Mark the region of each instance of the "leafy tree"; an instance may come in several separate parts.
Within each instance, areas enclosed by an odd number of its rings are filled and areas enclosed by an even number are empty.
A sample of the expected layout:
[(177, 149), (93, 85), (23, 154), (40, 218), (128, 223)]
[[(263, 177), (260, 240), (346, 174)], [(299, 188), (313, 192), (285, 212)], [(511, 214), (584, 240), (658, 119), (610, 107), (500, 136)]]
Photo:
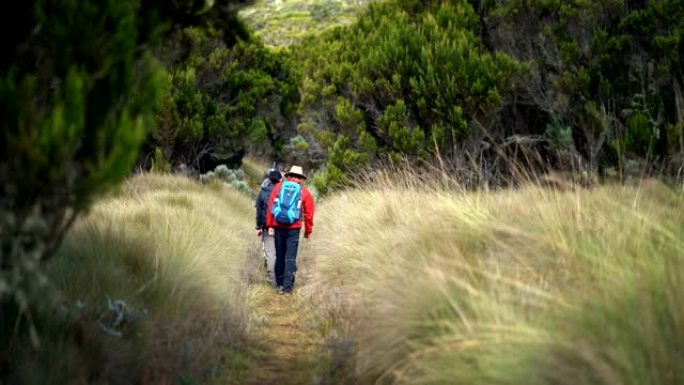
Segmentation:
[[(339, 183), (350, 169), (373, 161), (382, 155), (424, 158), (436, 150), (447, 155), (468, 146), (484, 136), (487, 129), (498, 124), (496, 112), (502, 102), (502, 96), (511, 86), (510, 81), (518, 66), (505, 55), (488, 53), (474, 30), (479, 18), (468, 1), (438, 2), (390, 1), (372, 4), (351, 27), (337, 29), (302, 44), (297, 54), (302, 63), (302, 92), (300, 133), (311, 137), (327, 148), (329, 156), (326, 163), (327, 175), (335, 175), (333, 183)], [(327, 132), (332, 132), (336, 138), (333, 142)]]
[[(3, 184), (0, 200), (0, 299), (12, 296), (20, 312), (25, 312), (28, 303), (27, 282), (44, 282), (26, 278), (35, 277), (39, 264), (52, 256), (69, 226), (97, 195), (109, 189), (130, 173), (148, 129), (155, 124), (155, 111), (161, 100), (164, 81), (163, 69), (152, 53), (166, 31), (194, 24), (209, 5), (202, 1), (155, 1), (133, 0), (114, 1), (36, 0), (10, 2), (1, 16), (3, 24), (19, 26), (1, 39), (3, 56), (0, 60), (0, 108), (2, 119), (2, 138), (0, 145), (0, 174)], [(233, 13), (230, 2), (212, 2), (216, 8)]]
[(407, 156), (411, 159), (423, 159), (438, 151), (442, 157), (476, 159), (481, 168), (498, 164), (497, 158), (513, 159), (536, 169), (550, 167), (580, 169), (593, 176), (609, 169), (623, 171), (626, 164), (656, 165), (675, 174), (684, 162), (684, 80), (682, 72), (684, 3), (680, 0), (632, 1), (487, 0), (438, 2), (433, 1), (395, 0), (374, 4), (352, 25), (309, 39), (296, 49), (302, 75), (299, 132), (325, 150), (326, 160), (320, 182), (333, 173), (335, 182), (344, 181), (345, 167), (332, 152), (363, 155), (355, 166), (374, 163), (378, 157)]
[(289, 70), (288, 57), (284, 51), (272, 52), (266, 49), (261, 42), (246, 33), (233, 42), (224, 40), (225, 33), (210, 19), (206, 23), (178, 30), (165, 46), (165, 54), (171, 66), (168, 76), (169, 87), (158, 115), (157, 125), (147, 142), (151, 153), (154, 147), (161, 148), (166, 159), (173, 164), (184, 164), (199, 171), (213, 170), (216, 164), (222, 163), (237, 166), (247, 151), (272, 154), (283, 146), (287, 133), (291, 131), (291, 120), (297, 95), (297, 91), (292, 74)]
[[(509, 113), (519, 116), (523, 113), (528, 116), (521, 128), (536, 134), (550, 122), (560, 122), (571, 128), (574, 145), (585, 160), (590, 170), (623, 165), (628, 158), (634, 159), (667, 161), (681, 157), (681, 147), (676, 144), (681, 136), (682, 75), (681, 69), (684, 3), (680, 1), (533, 1), (487, 2), (481, 9), (481, 17), (486, 20), (492, 48), (501, 50), (530, 66), (513, 95), (516, 102), (508, 106)], [(542, 124), (533, 125), (534, 119)]]

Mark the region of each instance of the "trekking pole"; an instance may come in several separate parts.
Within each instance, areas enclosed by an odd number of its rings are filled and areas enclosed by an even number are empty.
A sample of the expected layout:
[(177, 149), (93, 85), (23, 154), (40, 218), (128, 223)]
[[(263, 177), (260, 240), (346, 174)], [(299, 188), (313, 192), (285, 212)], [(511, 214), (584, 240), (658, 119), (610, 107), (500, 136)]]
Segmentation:
[(263, 235), (262, 238), (262, 255), (264, 262), (264, 268), (268, 269), (267, 268), (267, 257), (265, 249), (265, 243)]

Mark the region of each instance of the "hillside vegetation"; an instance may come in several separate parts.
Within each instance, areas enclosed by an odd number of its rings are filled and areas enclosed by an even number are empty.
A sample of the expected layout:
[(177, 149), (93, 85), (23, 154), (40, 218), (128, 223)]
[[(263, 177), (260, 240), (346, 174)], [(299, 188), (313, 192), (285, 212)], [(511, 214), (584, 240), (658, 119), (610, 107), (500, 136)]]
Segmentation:
[[(25, 338), (3, 341), (4, 366), (11, 362), (10, 383), (36, 384), (95, 383), (129, 384), (134, 383), (169, 383), (182, 380), (208, 382), (232, 383), (248, 370), (246, 363), (249, 346), (244, 298), (248, 282), (244, 272), (251, 245), (252, 210), (250, 200), (236, 191), (219, 185), (205, 187), (182, 177), (146, 175), (135, 177), (125, 183), (121, 191), (100, 200), (87, 215), (76, 222), (47, 271), (49, 281), (58, 292), (54, 299), (50, 297), (35, 300), (39, 307), (31, 311), (32, 319), (19, 323), (21, 336), (24, 328), (33, 328), (30, 334), (38, 344), (35, 348)], [(1, 326), (11, 329), (12, 312), (5, 307)], [(2, 335), (9, 339), (11, 332)]]
[(655, 174), (679, 184), (684, 177), (684, 76), (681, 69), (684, 58), (684, 5), (680, 0), (648, 1), (419, 1), (412, 0), (358, 1), (312, 0), (268, 1), (255, 2), (240, 12), (245, 24), (218, 13), (175, 31), (162, 46), (162, 58), (167, 67), (167, 81), (157, 122), (147, 137), (139, 166), (147, 170), (152, 164), (169, 163), (168, 168), (204, 173), (223, 163), (235, 169), (246, 155), (282, 160), (319, 172), (313, 183), (322, 194), (350, 184), (355, 169), (377, 167), (406, 158), (416, 167), (428, 168), (438, 162), (467, 187), (508, 187), (519, 173), (542, 173), (554, 170), (574, 172), (584, 185), (633, 179)]
[(24, 383), (75, 383), (80, 381), (118, 383), (294, 383), (471, 384), (677, 384), (684, 374), (684, 362), (678, 352), (684, 340), (684, 310), (679, 301), (684, 275), (684, 195), (658, 182), (646, 180), (634, 187), (608, 186), (591, 189), (550, 190), (533, 184), (509, 191), (456, 191), (437, 182), (430, 187), (410, 173), (370, 180), (366, 186), (332, 194), (318, 205), (315, 236), (302, 244), (295, 296), (278, 296), (263, 282), (263, 271), (257, 269), (259, 245), (252, 241), (252, 200), (222, 184), (201, 185), (181, 177), (147, 175), (131, 178), (121, 190), (104, 198), (74, 225), (46, 274), (59, 293), (57, 304), (31, 311), (32, 319), (19, 324), (20, 339), (11, 339), (3, 359), (13, 381)]
[(253, 4), (246, 8), (239, 13), (259, 38), (266, 44), (273, 47), (284, 47), (300, 42), (305, 36), (317, 34), (334, 27), (348, 25), (355, 21), (355, 16), (365, 8), (370, 0), (258, 0)]
[[(171, 1), (11, 0), (0, 19), (13, 30), (1, 38), (0, 79), (0, 384), (187, 384), (206, 383), (349, 384), (678, 384), (684, 380), (684, 307), (681, 300), (684, 267), (684, 0), (356, 0), (263, 0), (237, 14), (250, 0)], [(261, 251), (254, 235), (254, 193), (271, 165), (282, 168), (296, 164), (305, 168), (313, 196), (320, 199), (313, 238), (300, 244), (301, 264), (295, 294), (274, 297), (259, 268)], [(545, 180), (560, 189), (549, 189), (526, 180)]]
[(417, 164), (432, 163), (436, 157), (445, 159), (453, 176), (470, 186), (507, 186), (518, 165), (532, 173), (552, 169), (571, 170), (584, 177), (587, 184), (602, 180), (626, 180), (645, 174), (664, 174), (681, 182), (684, 159), (684, 78), (681, 70), (684, 59), (684, 5), (681, 0), (649, 1), (436, 1), (390, 0), (371, 3), (352, 25), (312, 36), (292, 49), (300, 76), (299, 136), (291, 156), (325, 172), (315, 181), (320, 191), (349, 183), (349, 177), (360, 167), (379, 167), (385, 160), (408, 157)]
[(645, 181), (638, 187), (611, 186), (588, 190), (554, 191), (532, 186), (501, 192), (458, 193), (393, 183), (338, 194), (321, 204), (313, 251), (312, 284), (305, 289), (323, 316), (320, 328), (325, 333), (329, 369), (326, 374), (332, 383), (391, 384), (679, 384), (684, 376), (684, 362), (679, 348), (684, 341), (684, 308), (679, 300), (684, 280), (684, 197), (657, 182)]

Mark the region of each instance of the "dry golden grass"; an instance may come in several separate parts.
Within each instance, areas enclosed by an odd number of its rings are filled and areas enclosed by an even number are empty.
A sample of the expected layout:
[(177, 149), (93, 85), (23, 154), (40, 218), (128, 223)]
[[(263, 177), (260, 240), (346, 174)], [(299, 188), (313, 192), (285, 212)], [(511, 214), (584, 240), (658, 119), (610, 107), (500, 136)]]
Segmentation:
[[(99, 201), (73, 228), (48, 273), (63, 293), (66, 325), (53, 315), (42, 327), (43, 350), (35, 357), (31, 349), (19, 350), (19, 382), (28, 383), (239, 383), (249, 376), (255, 382), (305, 383), (313, 372), (318, 383), (437, 384), (678, 384), (684, 376), (684, 307), (680, 301), (684, 284), (684, 196), (657, 182), (645, 181), (636, 187), (608, 186), (589, 189), (548, 190), (532, 185), (508, 191), (455, 192), (443, 181), (426, 188), (408, 174), (399, 182), (375, 178), (370, 186), (331, 195), (317, 207), (314, 239), (301, 243), (296, 297), (276, 297), (263, 285), (258, 246), (252, 230), (253, 201), (223, 185), (203, 186), (183, 178), (147, 175), (131, 179), (116, 193)], [(96, 321), (109, 322), (106, 298), (122, 299), (139, 314), (147, 308), (146, 317), (113, 327), (122, 333), (121, 339), (103, 333)], [(256, 365), (263, 364), (263, 376), (253, 376)], [(81, 310), (73, 304), (78, 298), (86, 305)], [(249, 335), (263, 340), (255, 346)]]
[[(253, 213), (251, 201), (236, 191), (224, 186), (202, 186), (183, 177), (143, 175), (131, 179), (116, 193), (97, 202), (86, 216), (77, 221), (67, 236), (59, 254), (51, 264), (48, 274), (64, 294), (64, 310), (70, 314), (78, 332), (46, 336), (47, 343), (56, 347), (43, 349), (45, 362), (34, 363), (45, 373), (52, 368), (64, 368), (61, 376), (35, 377), (35, 382), (58, 383), (65, 378), (71, 383), (96, 380), (112, 383), (174, 383), (184, 378), (206, 381), (222, 378), (227, 371), (235, 382), (239, 373), (248, 370), (245, 356), (247, 343), (244, 295), (247, 284), (244, 271), (249, 249), (253, 247), (251, 229)], [(123, 300), (134, 312), (135, 321), (112, 326), (112, 330), (123, 333), (120, 338), (103, 333), (97, 321), (111, 327), (111, 314), (107, 307), (107, 298)], [(86, 306), (80, 310), (72, 305), (78, 300)]]
[[(679, 348), (684, 341), (684, 307), (675, 299), (681, 296), (684, 277), (684, 200), (681, 195), (656, 182), (644, 181), (640, 187), (611, 186), (564, 191), (544, 189), (532, 186), (502, 192), (452, 193), (435, 188), (420, 188), (414, 184), (376, 183), (370, 188), (337, 194), (319, 206), (312, 258), (316, 260), (313, 270), (313, 284), (306, 290), (328, 318), (323, 324), (334, 347), (327, 352), (331, 368), (345, 360), (348, 370), (339, 382), (349, 382), (350, 369), (359, 383), (426, 384), (673, 384), (684, 378), (684, 361)], [(348, 352), (350, 343), (355, 349), (351, 361)]]
[(242, 169), (249, 177), (252, 182), (252, 186), (258, 191), (259, 186), (266, 177), (268, 171), (272, 166), (265, 161), (254, 157), (246, 156), (242, 161)]

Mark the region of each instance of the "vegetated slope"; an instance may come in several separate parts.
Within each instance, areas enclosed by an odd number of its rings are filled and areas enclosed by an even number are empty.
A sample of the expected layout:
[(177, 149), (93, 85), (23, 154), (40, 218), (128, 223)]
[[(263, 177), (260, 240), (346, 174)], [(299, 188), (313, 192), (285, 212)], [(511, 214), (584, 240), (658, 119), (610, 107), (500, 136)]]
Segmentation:
[(250, 200), (232, 189), (218, 185), (203, 186), (182, 177), (144, 175), (131, 178), (119, 192), (96, 203), (89, 214), (76, 222), (68, 234), (60, 251), (49, 267), (49, 278), (63, 292), (61, 314), (42, 314), (35, 320), (40, 326), (41, 350), (37, 353), (26, 346), (14, 348), (17, 381), (21, 383), (104, 383), (119, 384), (142, 383), (187, 383), (238, 380), (239, 374), (247, 371), (246, 351), (248, 347), (244, 298), (246, 283), (243, 272), (251, 238), (244, 231), (251, 228), (252, 212)]
[(326, 163), (313, 182), (322, 193), (353, 181), (360, 167), (380, 167), (385, 155), (421, 160), (445, 159), (451, 173), (467, 185), (507, 186), (515, 163), (530, 171), (555, 169), (576, 172), (589, 184), (601, 179), (626, 180), (647, 174), (671, 177), (673, 182), (681, 183), (684, 155), (684, 76), (680, 69), (684, 60), (684, 5), (681, 0), (645, 1), (556, 1), (389, 0), (372, 2), (352, 25), (309, 37), (292, 49), (301, 80), (298, 131), (299, 135), (290, 142), (307, 155), (314, 168)]
[(351, 24), (355, 18), (357, 12), (365, 8), (370, 0), (259, 0), (253, 5), (241, 11), (240, 16), (244, 18), (248, 24), (255, 32), (257, 36), (261, 37), (266, 45), (275, 46), (286, 46), (300, 41), (308, 33), (319, 33), (331, 27)]
[(684, 307), (681, 301), (684, 279), (684, 195), (656, 182), (645, 181), (637, 187), (608, 186), (589, 190), (555, 191), (532, 186), (510, 191), (457, 193), (388, 184), (337, 194), (320, 205), (313, 253), (316, 257), (314, 284), (306, 289), (328, 321), (320, 327), (327, 332), (329, 351), (321, 357), (329, 362), (328, 380), (332, 383), (438, 384), (677, 384), (684, 378), (684, 361), (680, 352), (684, 339)]

